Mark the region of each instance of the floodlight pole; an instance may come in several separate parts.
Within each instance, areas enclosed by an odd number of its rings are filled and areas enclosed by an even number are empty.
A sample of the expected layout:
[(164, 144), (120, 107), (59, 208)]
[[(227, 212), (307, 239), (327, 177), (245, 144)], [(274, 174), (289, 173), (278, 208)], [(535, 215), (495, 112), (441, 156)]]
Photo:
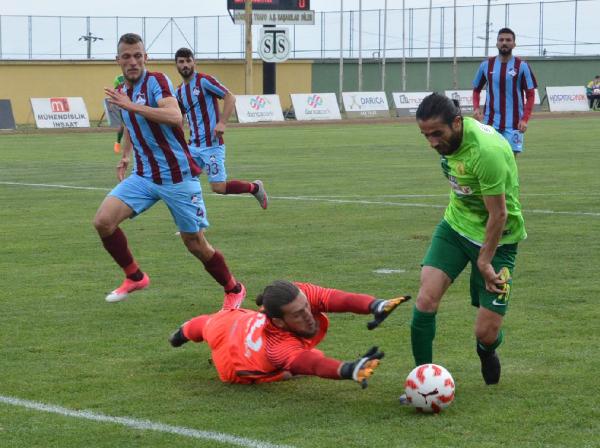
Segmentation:
[(426, 75), (426, 90), (429, 91), (430, 89), (430, 73), (431, 51), (431, 34), (432, 12), (432, 0), (429, 0), (429, 7), (428, 30), (428, 45), (427, 52)]
[(490, 22), (490, 18), (491, 0), (488, 0), (487, 3), (486, 19), (485, 50), (485, 55), (483, 56), (487, 57), (489, 53), (489, 40)]
[(363, 91), (363, 70), (362, 63), (363, 65), (362, 56), (362, 0), (359, 0), (359, 26), (358, 31), (359, 35), (358, 38), (359, 47), (358, 66), (358, 91)]
[(406, 68), (405, 45), (405, 0), (403, 0), (402, 3), (402, 91), (405, 92), (406, 90)]
[(388, 6), (387, 0), (385, 0), (384, 5), (384, 14), (383, 37), (383, 49), (382, 53), (381, 76), (381, 90), (385, 92), (385, 80), (386, 58), (387, 34), (387, 4)]
[(344, 13), (343, 8), (344, 4), (344, 0), (340, 0), (340, 45), (339, 68), (339, 94), (338, 101), (340, 109), (342, 108), (342, 103), (343, 81), (343, 15)]
[(245, 0), (245, 75), (245, 94), (248, 95), (252, 93), (253, 79), (253, 69), (252, 46), (252, 0)]
[(457, 55), (457, 17), (456, 4), (456, 0), (454, 0), (453, 9), (453, 89), (458, 89), (458, 76)]

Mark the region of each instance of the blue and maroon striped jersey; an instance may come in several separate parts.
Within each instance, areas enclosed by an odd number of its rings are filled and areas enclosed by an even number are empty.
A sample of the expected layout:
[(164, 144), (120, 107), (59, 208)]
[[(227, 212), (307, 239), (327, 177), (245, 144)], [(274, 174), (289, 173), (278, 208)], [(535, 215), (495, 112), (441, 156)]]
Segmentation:
[(507, 63), (502, 63), (498, 57), (491, 57), (481, 63), (473, 81), (473, 88), (480, 91), (487, 83), (486, 92), (486, 100), (484, 122), (500, 131), (507, 129), (517, 129), (519, 121), (523, 117), (524, 95), (525, 90), (537, 88), (537, 82), (533, 73), (527, 62), (517, 57), (512, 57)]
[(214, 129), (219, 120), (219, 110), (218, 99), (224, 98), (229, 90), (213, 77), (203, 73), (195, 73), (189, 83), (183, 83), (176, 89), (176, 94), (182, 108), (186, 115), (190, 129), (190, 138), (188, 144), (200, 147), (211, 147), (223, 144), (223, 138), (216, 136)]
[[(156, 123), (149, 120), (138, 114), (121, 109), (121, 116), (130, 136), (135, 156), (135, 166), (133, 173), (151, 180), (157, 184), (168, 184), (177, 183), (200, 174), (201, 169), (194, 161), (187, 145), (182, 127)], [(167, 76), (162, 73), (145, 71), (141, 78), (132, 88), (124, 84), (119, 87), (133, 102), (151, 107), (158, 107), (158, 101), (164, 98), (173, 97), (173, 86)]]

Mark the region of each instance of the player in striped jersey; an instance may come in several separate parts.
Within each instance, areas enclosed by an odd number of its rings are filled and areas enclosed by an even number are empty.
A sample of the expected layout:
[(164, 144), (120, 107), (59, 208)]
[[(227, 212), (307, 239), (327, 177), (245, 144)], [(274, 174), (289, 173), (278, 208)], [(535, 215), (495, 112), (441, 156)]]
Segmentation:
[[(498, 33), (496, 46), (499, 52), (499, 56), (486, 59), (481, 63), (473, 81), (473, 101), (474, 117), (478, 120), (493, 127), (506, 138), (510, 144), (515, 155), (523, 151), (524, 136), (533, 107), (537, 82), (533, 73), (528, 63), (521, 59), (512, 55), (512, 51), (516, 46), (514, 32), (508, 28), (501, 28)], [(487, 96), (484, 113), (480, 108), (480, 92), (487, 83), (486, 92)]]
[(213, 314), (198, 316), (184, 323), (169, 339), (172, 346), (178, 347), (191, 340), (195, 342), (206, 341), (212, 352), (212, 360), (222, 382), (249, 384), (285, 380), (297, 375), (312, 375), (332, 379), (354, 379), (364, 388), (383, 354), (375, 346), (356, 361), (344, 362), (326, 356), (316, 348), (326, 335), (330, 323), (325, 312), (339, 313), (373, 314), (374, 319), (366, 325), (371, 330), (380, 325), (397, 306), (410, 299), (410, 295), (382, 301), (370, 295), (353, 293), (321, 287), (313, 284), (282, 281), (275, 281), (257, 297), (256, 303), (262, 308), (258, 311), (243, 309), (231, 310), (225, 303), (222, 310)]
[[(195, 68), (195, 61), (192, 51), (187, 48), (180, 48), (175, 55), (175, 60), (177, 69), (183, 79), (182, 83), (176, 90), (177, 98), (187, 119), (190, 130), (190, 138), (188, 143), (193, 157), (207, 175), (212, 191), (219, 194), (241, 194), (248, 193), (254, 195), (263, 209), (267, 208), (268, 198), (262, 182), (258, 180), (251, 182), (239, 180), (227, 180), (227, 174), (225, 164), (225, 147), (223, 136), (229, 118), (234, 110), (235, 96), (215, 78), (205, 73), (196, 73)], [(224, 100), (223, 113), (219, 113), (218, 99)]]
[[(124, 300), (131, 292), (148, 287), (150, 281), (148, 275), (141, 271), (131, 253), (124, 233), (118, 225), (127, 218), (132, 218), (144, 212), (161, 199), (165, 202), (180, 232), (181, 237), (188, 250), (202, 262), (206, 271), (225, 289), (225, 302), (235, 309), (245, 297), (245, 289), (230, 272), (222, 254), (213, 248), (205, 238), (204, 231), (208, 226), (201, 188), (197, 178), (201, 170), (192, 157), (185, 141), (182, 125), (182, 116), (169, 79), (161, 73), (147, 71), (145, 67), (147, 57), (141, 37), (135, 34), (129, 33), (121, 36), (118, 45), (117, 61), (123, 72), (126, 81), (117, 89), (105, 89), (109, 102), (121, 109), (121, 116), (125, 127), (121, 159), (117, 167), (117, 176), (120, 182), (107, 196), (100, 206), (94, 219), (94, 225), (105, 248), (123, 270), (126, 277), (123, 283), (105, 298), (109, 303)], [(125, 178), (133, 146), (135, 163), (131, 175)]]

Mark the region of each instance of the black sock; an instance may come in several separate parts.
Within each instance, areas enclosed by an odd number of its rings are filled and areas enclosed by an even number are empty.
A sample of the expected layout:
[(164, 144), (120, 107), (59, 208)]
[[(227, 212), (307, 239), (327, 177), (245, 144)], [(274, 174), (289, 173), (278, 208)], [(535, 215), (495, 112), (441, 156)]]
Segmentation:
[(142, 271), (138, 269), (137, 271), (132, 274), (127, 276), (127, 278), (134, 281), (138, 281), (142, 280), (143, 276), (143, 272)]

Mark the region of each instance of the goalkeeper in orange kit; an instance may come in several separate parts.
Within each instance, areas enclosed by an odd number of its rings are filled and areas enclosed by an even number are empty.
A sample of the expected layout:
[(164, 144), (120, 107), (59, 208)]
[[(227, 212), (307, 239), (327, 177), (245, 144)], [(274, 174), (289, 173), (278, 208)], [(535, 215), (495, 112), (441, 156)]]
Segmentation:
[(370, 330), (380, 325), (398, 305), (410, 299), (410, 295), (382, 301), (370, 295), (353, 293), (321, 287), (314, 284), (282, 281), (276, 281), (269, 285), (256, 299), (256, 303), (261, 307), (259, 311), (225, 308), (216, 313), (196, 317), (184, 323), (170, 338), (171, 346), (178, 347), (189, 341), (200, 342), (205, 341), (211, 349), (214, 364), (222, 382), (249, 384), (285, 380), (297, 375), (311, 375), (332, 379), (349, 379), (357, 381), (363, 388), (385, 354), (374, 347), (354, 361), (344, 362), (326, 356), (316, 348), (326, 335), (330, 323), (324, 312), (350, 312), (358, 314), (373, 314), (373, 320), (367, 325)]

